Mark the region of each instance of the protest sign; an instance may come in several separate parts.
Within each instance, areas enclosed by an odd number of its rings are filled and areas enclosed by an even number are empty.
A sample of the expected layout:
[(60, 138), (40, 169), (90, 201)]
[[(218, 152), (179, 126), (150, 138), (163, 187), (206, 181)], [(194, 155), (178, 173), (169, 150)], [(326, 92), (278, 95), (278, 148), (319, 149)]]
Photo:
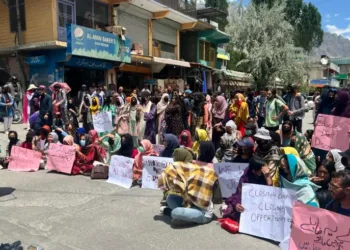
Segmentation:
[(121, 156), (113, 155), (111, 159), (111, 162), (109, 168), (109, 177), (107, 181), (109, 183), (115, 184), (125, 188), (131, 188), (133, 180), (133, 169), (134, 159)]
[(339, 149), (345, 152), (349, 148), (350, 136), (347, 134), (350, 130), (350, 118), (341, 117), (329, 115), (319, 114), (316, 121), (314, 133), (312, 139), (312, 147), (328, 151), (332, 149)]
[(242, 176), (245, 170), (248, 166), (250, 164), (246, 163), (237, 163), (221, 162), (223, 163), (218, 163), (214, 164), (214, 168), (219, 178), (219, 181), (222, 197), (226, 198), (230, 197), (233, 193), (235, 193), (241, 176)]
[(47, 154), (47, 163), (46, 165), (47, 169), (69, 174), (71, 174), (73, 165), (75, 158), (76, 152), (74, 147), (72, 146), (64, 145), (60, 144), (50, 143), (49, 148)]
[(159, 155), (164, 151), (165, 147), (164, 145), (153, 144), (152, 147), (153, 145), (153, 150), (159, 154)]
[(40, 162), (42, 157), (41, 153), (36, 151), (23, 148), (17, 146), (13, 146), (11, 149), (11, 160), (9, 163), (8, 170), (12, 171), (21, 172), (26, 172), (37, 171), (39, 170)]
[(293, 225), (291, 234), (289, 250), (331, 250), (350, 249), (350, 218), (342, 215), (325, 210), (309, 206), (299, 202), (295, 202), (293, 209)]
[(100, 133), (107, 132), (111, 132), (113, 129), (112, 116), (111, 112), (100, 112), (92, 116), (93, 118), (93, 125), (95, 130)]
[(142, 188), (157, 189), (158, 189), (158, 177), (162, 172), (164, 170), (168, 163), (172, 163), (174, 159), (170, 158), (159, 157), (149, 156), (143, 156), (143, 162), (142, 183)]
[(242, 193), (242, 205), (245, 210), (241, 214), (239, 231), (245, 233), (280, 242), (290, 235), (292, 215), (292, 205), (296, 198), (296, 192), (292, 190), (268, 186), (251, 184), (243, 184)]

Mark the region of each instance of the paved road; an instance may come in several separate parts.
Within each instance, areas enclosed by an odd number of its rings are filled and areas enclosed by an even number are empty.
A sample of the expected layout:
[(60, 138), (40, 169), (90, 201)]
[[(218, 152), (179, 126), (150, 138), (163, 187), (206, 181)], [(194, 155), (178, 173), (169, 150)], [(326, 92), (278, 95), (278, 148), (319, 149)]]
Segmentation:
[[(101, 181), (93, 181), (86, 177), (80, 176), (70, 176), (42, 171), (34, 173), (16, 173), (1, 169), (0, 176), (0, 243), (12, 242), (20, 239), (25, 247), (33, 243), (42, 245), (46, 250), (91, 249), (222, 249), (234, 248), (238, 250), (248, 249), (271, 250), (280, 248), (270, 242), (246, 235), (240, 234), (232, 235), (222, 230), (216, 222), (195, 227), (176, 229), (171, 227), (168, 220), (159, 215), (159, 203), (161, 196), (161, 191), (133, 188), (129, 190)], [(24, 138), (25, 132), (22, 126), (12, 127), (19, 131), (20, 139)], [(3, 150), (6, 142), (5, 134), (0, 134), (0, 141)], [(311, 118), (306, 118), (305, 126), (310, 122)], [(13, 189), (12, 194), (8, 193)]]

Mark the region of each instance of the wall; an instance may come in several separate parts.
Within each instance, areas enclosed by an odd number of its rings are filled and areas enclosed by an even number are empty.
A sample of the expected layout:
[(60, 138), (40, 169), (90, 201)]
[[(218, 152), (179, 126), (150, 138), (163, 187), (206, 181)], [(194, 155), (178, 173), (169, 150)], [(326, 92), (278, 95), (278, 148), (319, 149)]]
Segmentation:
[[(48, 41), (57, 40), (57, 23), (56, 4), (56, 0), (25, 0), (25, 7), (26, 29), (23, 33), (23, 42), (24, 44), (40, 42)], [(10, 33), (9, 12), (7, 6), (0, 1), (0, 47), (11, 47), (15, 45), (14, 43), (15, 33)]]

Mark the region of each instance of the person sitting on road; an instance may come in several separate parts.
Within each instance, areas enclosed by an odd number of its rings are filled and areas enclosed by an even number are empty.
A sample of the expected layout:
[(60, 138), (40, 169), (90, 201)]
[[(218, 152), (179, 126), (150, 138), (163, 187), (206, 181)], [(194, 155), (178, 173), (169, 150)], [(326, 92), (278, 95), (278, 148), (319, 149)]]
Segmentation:
[(164, 142), (165, 148), (160, 155), (162, 157), (168, 157), (168, 158), (173, 156), (173, 154), (174, 150), (180, 147), (178, 139), (179, 138), (172, 134), (164, 134)]
[(35, 132), (33, 130), (29, 130), (26, 135), (26, 137), (25, 141), (20, 144), (20, 147), (32, 150), (33, 149), (33, 145), (32, 142), (35, 135)]
[(133, 136), (132, 138), (131, 134), (123, 134), (125, 135), (121, 135), (121, 146), (119, 150), (117, 151), (116, 155), (118, 155), (134, 159), (138, 153), (138, 150), (135, 148), (134, 147)]
[(169, 163), (160, 176), (158, 180), (158, 185), (161, 190), (169, 192), (168, 193), (166, 200), (167, 207), (161, 207), (161, 212), (165, 215), (171, 216), (172, 220), (172, 226), (178, 226), (192, 224), (204, 224), (208, 223), (212, 220), (214, 207), (212, 200), (214, 184), (218, 177), (213, 169), (199, 166), (195, 164), (177, 161), (173, 163)]
[[(20, 146), (20, 140), (18, 139), (18, 135), (16, 131), (9, 131), (8, 137), (9, 141), (9, 144), (7, 145), (6, 152), (6, 157), (1, 160), (0, 159), (0, 163), (3, 162), (0, 165), (1, 166), (4, 168), (8, 168), (8, 165), (10, 161), (12, 147), (15, 146)], [(1, 167), (0, 168), (1, 170)]]
[(349, 171), (341, 171), (334, 173), (331, 181), (329, 185), (329, 189), (331, 192), (333, 200), (326, 206), (326, 209), (333, 212), (346, 216), (350, 216), (350, 175)]
[(333, 162), (335, 165), (336, 171), (340, 171), (345, 169), (345, 167), (342, 163), (341, 161), (342, 157), (340, 154), (341, 152), (341, 150), (337, 149), (331, 149), (326, 156), (326, 159), (329, 161)]
[(248, 168), (245, 169), (244, 173), (241, 177), (236, 191), (231, 197), (227, 198), (221, 208), (221, 212), (224, 217), (228, 217), (238, 222), (240, 218), (240, 213), (244, 212), (244, 208), (242, 205), (242, 187), (244, 183), (272, 186), (272, 179), (270, 174), (269, 169), (264, 159), (257, 156), (252, 156), (254, 157), (250, 159)]

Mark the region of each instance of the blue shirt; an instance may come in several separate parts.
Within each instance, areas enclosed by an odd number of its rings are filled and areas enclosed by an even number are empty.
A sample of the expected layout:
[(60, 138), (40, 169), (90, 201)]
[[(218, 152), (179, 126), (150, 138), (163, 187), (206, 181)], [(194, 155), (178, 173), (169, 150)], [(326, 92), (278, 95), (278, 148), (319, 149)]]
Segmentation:
[(350, 217), (350, 208), (348, 209), (346, 209), (342, 208), (340, 202), (332, 200), (326, 207), (326, 209), (332, 212), (336, 212), (335, 213)]

